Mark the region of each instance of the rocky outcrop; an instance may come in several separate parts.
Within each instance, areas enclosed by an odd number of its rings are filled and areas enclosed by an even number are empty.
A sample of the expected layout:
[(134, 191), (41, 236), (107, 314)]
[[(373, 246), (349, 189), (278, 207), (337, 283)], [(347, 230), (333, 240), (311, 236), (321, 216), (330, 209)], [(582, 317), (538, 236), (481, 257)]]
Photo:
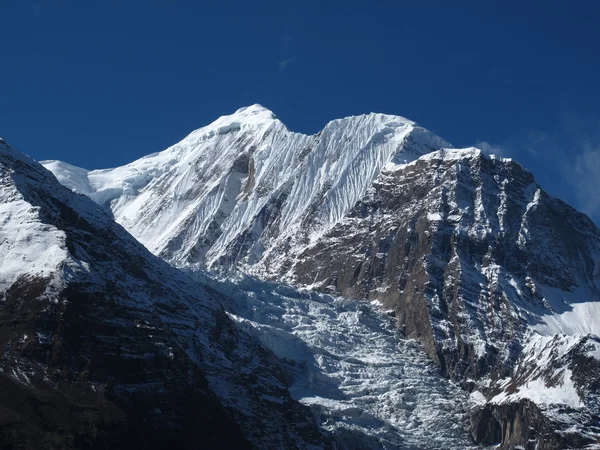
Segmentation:
[[(357, 204), (344, 220), (301, 254), (286, 275), (297, 282), (340, 293), (344, 296), (377, 300), (396, 310), (400, 326), (408, 337), (421, 339), (430, 354), (452, 378), (461, 381), (494, 373), (500, 377), (512, 368), (521, 351), (524, 331), (541, 321), (541, 316), (557, 309), (544, 294), (554, 288), (567, 294), (577, 287), (588, 289), (590, 299), (599, 298), (597, 265), (600, 246), (600, 232), (587, 217), (544, 193), (530, 174), (514, 162), (487, 157), (477, 150), (433, 152), (411, 164), (391, 167), (382, 173), (366, 196)], [(560, 223), (551, 219), (558, 216), (563, 217)]]
[(489, 443), (493, 440), (502, 443), (503, 448), (512, 448), (518, 444), (528, 448), (550, 449), (581, 448), (598, 443), (600, 436), (600, 410), (598, 401), (600, 368), (598, 353), (600, 349), (600, 338), (590, 335), (565, 335), (545, 336), (533, 335), (529, 340), (515, 368), (509, 377), (491, 380), (479, 384), (478, 389), (485, 393), (488, 401), (471, 413), (472, 436), (479, 442)]
[(110, 305), (110, 315), (104, 318), (99, 308), (107, 308), (107, 295), (88, 292), (88, 286), (72, 284), (62, 294), (57, 303), (42, 297), (48, 281), (23, 277), (5, 293), (0, 320), (0, 345), (4, 352), (1, 362), (0, 391), (2, 410), (0, 425), (0, 443), (3, 448), (164, 448), (169, 445), (178, 448), (223, 448), (252, 448), (239, 426), (228, 414), (210, 388), (206, 377), (177, 346), (165, 347), (176, 342), (163, 323), (150, 314), (125, 309), (116, 304)]
[[(509, 450), (519, 448), (526, 450), (553, 450), (595, 448), (593, 444), (598, 444), (598, 436), (592, 433), (578, 429), (572, 431), (563, 422), (551, 420), (537, 404), (529, 400), (521, 400), (516, 402), (499, 405), (490, 404), (473, 412), (471, 416), (471, 431), (474, 441), (486, 445), (496, 445), (496, 448)], [(597, 431), (598, 418), (581, 417), (584, 425)]]
[(568, 448), (580, 448), (592, 442), (583, 440), (578, 436), (572, 441), (556, 432), (553, 425), (542, 413), (536, 404), (528, 400), (524, 400), (504, 405), (487, 405), (473, 413), (471, 417), (472, 436), (475, 441), (487, 445), (496, 445), (500, 444), (499, 449), (513, 449), (519, 446), (526, 450), (556, 450)]
[[(514, 162), (487, 157), (477, 150), (435, 152), (407, 165), (391, 166), (381, 174), (367, 194), (340, 223), (300, 255), (285, 275), (294, 282), (353, 298), (377, 300), (396, 311), (399, 326), (407, 337), (419, 339), (433, 360), (437, 361), (445, 373), (468, 388), (471, 380), (496, 380), (530, 372), (535, 365), (526, 349), (533, 329), (552, 336), (552, 326), (572, 332), (597, 332), (593, 312), (578, 312), (580, 300), (599, 300), (600, 232), (588, 218), (543, 192), (531, 175)], [(501, 442), (505, 449), (535, 441), (543, 448), (572, 448), (595, 439), (583, 433), (559, 434), (576, 423), (595, 423), (573, 410), (559, 424), (548, 417), (548, 407), (541, 411), (535, 402), (516, 400), (514, 404), (490, 404), (473, 414), (473, 437), (484, 443)], [(598, 360), (588, 356), (573, 372), (574, 379), (590, 377)], [(598, 408), (595, 399), (582, 405), (589, 417), (597, 417)], [(595, 398), (598, 387), (590, 387), (581, 398)], [(532, 379), (522, 377), (511, 386), (515, 390)]]

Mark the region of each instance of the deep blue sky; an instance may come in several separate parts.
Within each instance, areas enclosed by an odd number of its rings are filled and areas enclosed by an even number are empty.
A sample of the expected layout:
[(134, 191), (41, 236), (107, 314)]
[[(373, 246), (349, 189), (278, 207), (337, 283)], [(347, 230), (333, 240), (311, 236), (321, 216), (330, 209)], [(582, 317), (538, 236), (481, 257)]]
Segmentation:
[(196, 128), (248, 104), (261, 103), (275, 112), (291, 130), (314, 134), (330, 119), (373, 111), (397, 114), (413, 119), (458, 146), (480, 145), (497, 148), (528, 166), (546, 188), (600, 219), (600, 98), (600, 26), (600, 1), (463, 2), (459, 1), (251, 1), (212, 2), (159, 0), (0, 0), (0, 136), (37, 159), (59, 159), (91, 169), (119, 165), (171, 145)]

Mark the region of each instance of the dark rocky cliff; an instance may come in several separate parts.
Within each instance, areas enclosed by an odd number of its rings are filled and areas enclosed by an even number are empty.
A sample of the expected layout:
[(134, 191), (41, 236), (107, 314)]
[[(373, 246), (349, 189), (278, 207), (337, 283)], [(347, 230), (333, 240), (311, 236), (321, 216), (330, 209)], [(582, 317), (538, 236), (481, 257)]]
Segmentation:
[[(533, 176), (515, 162), (487, 157), (477, 150), (435, 152), (412, 163), (384, 171), (364, 197), (341, 222), (299, 256), (287, 274), (296, 282), (353, 298), (378, 300), (396, 311), (399, 326), (407, 337), (420, 339), (431, 357), (449, 377), (472, 389), (471, 381), (485, 378), (500, 379), (511, 375), (522, 355), (524, 342), (531, 329), (542, 322), (542, 316), (560, 313), (570, 308), (568, 303), (557, 303), (543, 294), (556, 289), (566, 294), (583, 289), (589, 300), (600, 300), (600, 232), (587, 217), (547, 194), (536, 184)], [(526, 421), (531, 421), (541, 437), (550, 426), (530, 403), (505, 406), (489, 406), (474, 415), (474, 437), (481, 441), (499, 439), (508, 448), (526, 442), (533, 436)], [(553, 444), (553, 438), (539, 448), (560, 448), (565, 442)]]

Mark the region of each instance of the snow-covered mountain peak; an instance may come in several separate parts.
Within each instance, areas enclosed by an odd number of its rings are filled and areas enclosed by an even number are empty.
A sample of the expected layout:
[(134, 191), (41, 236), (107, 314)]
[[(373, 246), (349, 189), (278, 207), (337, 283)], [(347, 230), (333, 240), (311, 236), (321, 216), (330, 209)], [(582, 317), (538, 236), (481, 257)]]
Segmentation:
[[(208, 126), (221, 125), (226, 123), (237, 122), (241, 124), (254, 126), (268, 124), (274, 121), (280, 121), (278, 117), (274, 112), (259, 104), (254, 104), (249, 106), (243, 107), (231, 114), (222, 116)], [(331, 129), (339, 127), (343, 127), (354, 124), (372, 122), (370, 123), (386, 124), (393, 128), (403, 125), (418, 126), (417, 123), (403, 116), (372, 112), (368, 113), (347, 116), (329, 121), (323, 129)], [(316, 134), (321, 134), (322, 132)]]
[[(153, 252), (173, 262), (219, 264), (222, 259), (242, 259), (252, 264), (267, 257), (272, 250), (294, 235), (300, 240), (295, 245), (305, 246), (339, 221), (366, 191), (388, 163), (407, 163), (425, 154), (451, 145), (414, 122), (399, 116), (374, 113), (348, 117), (329, 122), (320, 133), (310, 136), (290, 131), (271, 111), (259, 105), (250, 105), (193, 132), (180, 142), (161, 152), (152, 154), (124, 166), (112, 169), (87, 171), (54, 160), (43, 163), (65, 185), (77, 192), (85, 194), (112, 211), (116, 219)], [(253, 245), (240, 251), (238, 246), (248, 241), (249, 233), (263, 235)]]
[(274, 119), (275, 114), (270, 110), (262, 105), (257, 103), (251, 105), (239, 108), (233, 115), (236, 116), (244, 116), (249, 117), (263, 115), (270, 115)]
[[(392, 172), (405, 169), (419, 164), (430, 164), (436, 162), (440, 164), (453, 162), (457, 163), (481, 159), (498, 161), (499, 163), (506, 164), (515, 162), (510, 158), (504, 158), (494, 154), (490, 154), (476, 147), (458, 148), (447, 148), (443, 147), (438, 150), (427, 153), (414, 160), (407, 163), (400, 161), (400, 164), (393, 161), (386, 165), (385, 170), (388, 172)], [(522, 170), (524, 170), (519, 164)]]
[(465, 159), (474, 159), (481, 158), (501, 160), (506, 162), (513, 161), (509, 158), (504, 158), (494, 154), (490, 154), (477, 147), (467, 147), (463, 148), (441, 148), (440, 150), (423, 155), (420, 159), (424, 160), (424, 161), (439, 160), (449, 161)]
[(417, 126), (417, 123), (402, 116), (383, 113), (370, 112), (370, 113), (352, 115), (337, 119), (335, 119), (327, 123), (326, 127), (334, 127), (343, 126), (350, 123), (364, 122), (364, 121), (376, 123), (389, 124), (398, 126), (403, 125)]
[(443, 148), (439, 150), (422, 156), (420, 159), (424, 161), (439, 160), (449, 161), (463, 159), (470, 159), (479, 158), (485, 155), (481, 150), (475, 147), (466, 147), (468, 148), (453, 149)]
[(213, 137), (214, 134), (221, 135), (242, 130), (254, 129), (254, 130), (267, 128), (275, 122), (279, 122), (275, 114), (266, 108), (258, 104), (255, 104), (250, 106), (241, 108), (236, 111), (232, 114), (219, 117), (216, 121), (191, 133), (186, 139), (194, 139), (205, 136)]

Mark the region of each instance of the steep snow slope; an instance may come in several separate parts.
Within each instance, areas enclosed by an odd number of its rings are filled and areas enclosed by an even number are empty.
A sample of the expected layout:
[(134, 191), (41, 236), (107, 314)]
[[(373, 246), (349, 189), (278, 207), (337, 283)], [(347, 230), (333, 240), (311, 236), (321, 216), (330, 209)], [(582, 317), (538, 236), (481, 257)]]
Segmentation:
[(56, 161), (43, 162), (67, 186), (110, 208), (117, 220), (154, 253), (175, 264), (199, 263), (205, 265), (242, 263), (252, 265), (259, 262), (273, 269), (282, 261), (268, 259), (268, 254), (278, 247), (304, 246), (339, 221), (365, 192), (386, 163), (410, 161), (423, 154), (449, 144), (408, 120), (397, 116), (371, 114), (332, 121), (316, 136), (308, 136), (291, 132), (269, 111), (257, 104), (238, 111), (192, 133), (182, 141), (162, 152), (146, 157), (120, 168), (87, 172)]
[(318, 430), (308, 410), (289, 396), (288, 385), (289, 375), (274, 355), (229, 320), (220, 304), (190, 278), (150, 253), (94, 202), (61, 186), (50, 172), (37, 163), (0, 141), (0, 355), (0, 447), (7, 448), (159, 448), (171, 447), (184, 448), (328, 448), (328, 441)]
[(438, 368), (431, 362), (418, 342), (404, 339), (394, 326), (393, 317), (377, 305), (355, 300), (344, 299), (274, 283), (262, 282), (247, 276), (238, 275), (232, 278), (210, 278), (202, 273), (195, 273), (198, 279), (216, 291), (225, 294), (223, 301), (231, 316), (281, 358), (289, 363), (295, 375), (295, 381), (291, 388), (292, 396), (312, 407), (323, 427), (335, 434), (339, 446), (350, 449), (464, 449), (475, 448), (467, 431), (469, 402), (467, 394), (449, 380), (443, 378)]

